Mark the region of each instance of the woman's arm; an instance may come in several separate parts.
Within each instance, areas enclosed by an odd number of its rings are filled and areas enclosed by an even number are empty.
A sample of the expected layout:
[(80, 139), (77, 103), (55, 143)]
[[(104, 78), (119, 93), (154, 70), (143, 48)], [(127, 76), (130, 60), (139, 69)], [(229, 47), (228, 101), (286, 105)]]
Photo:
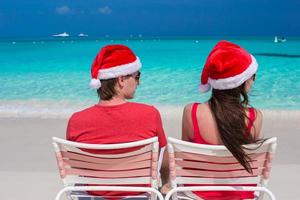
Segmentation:
[(182, 140), (185, 141), (191, 141), (192, 137), (191, 132), (192, 134), (191, 127), (192, 129), (191, 125), (192, 121), (191, 123), (191, 112), (192, 104), (189, 104), (184, 107), (184, 108), (182, 120)]
[(251, 133), (253, 133), (254, 139), (258, 140), (263, 138), (263, 135), (261, 131), (262, 127), (263, 114), (262, 113), (259, 109), (255, 109), (256, 118), (255, 119), (254, 124), (251, 130)]

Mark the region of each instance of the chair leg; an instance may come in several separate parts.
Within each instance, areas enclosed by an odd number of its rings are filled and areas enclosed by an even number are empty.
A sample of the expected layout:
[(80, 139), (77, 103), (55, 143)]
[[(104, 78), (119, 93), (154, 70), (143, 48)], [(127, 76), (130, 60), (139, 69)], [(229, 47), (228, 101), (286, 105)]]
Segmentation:
[(157, 195), (153, 194), (152, 193), (150, 199), (153, 200), (157, 200)]
[(263, 200), (264, 196), (264, 192), (259, 192), (259, 194), (257, 200)]
[[(60, 190), (57, 194), (55, 198), (55, 200), (61, 200), (62, 195), (66, 192), (65, 191), (63, 188), (62, 190)], [(66, 197), (69, 199), (70, 199), (70, 197)]]

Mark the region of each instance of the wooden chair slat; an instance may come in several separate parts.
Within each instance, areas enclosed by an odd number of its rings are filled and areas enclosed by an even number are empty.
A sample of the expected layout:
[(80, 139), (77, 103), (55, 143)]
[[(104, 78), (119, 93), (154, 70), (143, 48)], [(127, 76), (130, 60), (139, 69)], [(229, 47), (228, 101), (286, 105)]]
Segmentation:
[(67, 187), (69, 185), (80, 184), (84, 185), (89, 184), (95, 184), (112, 186), (113, 185), (137, 185), (142, 184), (140, 185), (149, 184), (151, 181), (151, 177), (147, 176), (145, 177), (125, 178), (97, 178), (85, 177), (73, 175), (68, 175), (67, 177), (63, 179), (63, 182), (66, 183)]
[[(236, 159), (236, 158), (231, 155), (226, 157), (222, 156), (221, 157), (216, 154), (213, 156), (209, 155), (192, 153), (184, 152), (175, 152), (175, 159), (179, 159), (177, 158), (193, 161), (199, 161), (215, 163), (239, 163)], [(260, 153), (256, 154), (250, 154), (249, 157), (253, 160), (257, 160), (266, 159), (267, 154), (265, 153)]]
[(104, 171), (91, 170), (83, 169), (79, 169), (69, 168), (71, 169), (66, 169), (66, 174), (68, 175), (72, 175), (85, 176), (92, 177), (97, 178), (95, 177), (102, 178), (126, 178), (137, 177), (150, 176), (151, 169), (130, 170), (126, 171), (112, 171), (114, 172)]
[(93, 163), (106, 164), (116, 164), (121, 162), (125, 163), (129, 163), (147, 160), (151, 160), (151, 152), (147, 152), (145, 153), (132, 156), (129, 157), (115, 158), (112, 156), (114, 158), (110, 158), (107, 156), (106, 158), (102, 158), (86, 155), (76, 153), (72, 152), (68, 152), (62, 151), (61, 153), (63, 158), (68, 159), (76, 160), (81, 161)]
[(262, 174), (263, 169), (253, 169), (252, 172), (253, 172), (252, 174), (243, 169), (244, 170), (226, 171), (213, 171), (195, 170), (181, 169), (177, 169), (176, 172), (176, 176), (189, 177), (211, 178), (237, 178), (246, 177), (257, 176)]
[(104, 163), (106, 164), (100, 163), (89, 163), (80, 161), (72, 160), (64, 160), (67, 166), (68, 165), (73, 168), (77, 168), (94, 170), (111, 171), (131, 170), (135, 169), (148, 168), (151, 163), (151, 160), (148, 160), (136, 162), (122, 163), (123, 162), (117, 163)]
[[(197, 161), (199, 162), (194, 161), (184, 160), (175, 160), (176, 167), (187, 168), (191, 169), (208, 170), (215, 170), (220, 171), (220, 170), (224, 171), (229, 170), (244, 170), (244, 167), (239, 163), (228, 163), (230, 164), (222, 163), (212, 163)], [(265, 163), (265, 160), (258, 160), (260, 161), (255, 160), (251, 162), (251, 167), (252, 169), (259, 168), (263, 168)]]

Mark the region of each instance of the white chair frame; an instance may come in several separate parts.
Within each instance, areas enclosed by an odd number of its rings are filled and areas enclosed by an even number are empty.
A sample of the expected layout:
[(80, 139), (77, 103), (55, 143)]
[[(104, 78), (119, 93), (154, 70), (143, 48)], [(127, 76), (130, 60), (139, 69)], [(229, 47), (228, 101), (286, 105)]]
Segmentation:
[[(162, 156), (157, 155), (159, 150), (158, 138), (156, 137), (134, 142), (114, 144), (88, 144), (68, 141), (60, 138), (53, 137), (53, 143), (60, 173), (64, 186), (64, 188), (59, 191), (55, 199), (60, 200), (65, 193), (69, 199), (77, 199), (76, 195), (71, 194), (72, 192), (89, 191), (119, 191), (142, 192), (150, 193), (152, 200), (158, 199), (163, 200), (164, 198), (158, 190), (159, 180), (159, 163), (158, 158)], [(104, 164), (93, 160), (96, 159), (103, 159), (109, 170), (110, 163), (109, 160), (117, 159), (121, 160), (126, 158), (126, 161), (131, 162), (131, 167), (132, 173), (136, 172), (142, 174), (141, 177), (126, 177), (128, 173), (121, 173), (121, 177), (117, 177), (112, 171), (113, 177), (108, 177), (109, 172), (102, 171), (101, 167)], [(129, 148), (133, 147), (142, 147), (126, 153), (114, 154), (104, 154), (92, 153), (86, 150), (116, 150)], [(105, 176), (105, 178), (81, 175), (91, 173), (95, 174), (93, 170), (101, 168), (100, 169), (101, 176)], [(113, 167), (117, 167), (115, 172), (118, 173), (118, 169), (128, 169), (128, 165), (120, 163), (114, 163)], [(150, 187), (138, 187), (126, 186), (128, 184), (150, 184)], [(132, 168), (137, 162), (143, 172), (139, 172), (139, 167), (136, 169)], [(87, 186), (93, 184), (105, 184), (110, 186)], [(71, 174), (75, 171), (80, 173), (78, 174)], [(91, 160), (92, 163), (87, 162), (85, 163), (86, 160)], [(117, 184), (125, 186), (113, 186)], [(75, 159), (83, 159), (79, 161)], [(131, 158), (136, 160), (131, 161)], [(92, 198), (92, 195), (87, 195)], [(92, 168), (89, 170), (90, 165)], [(73, 171), (70, 173), (67, 171)], [(78, 168), (78, 166), (83, 168)]]
[[(242, 177), (231, 175), (227, 178), (219, 178), (217, 173), (223, 173), (216, 171), (224, 168), (222, 168), (227, 160), (236, 161), (232, 165), (232, 170), (238, 167), (237, 161), (226, 147), (222, 145), (211, 145), (199, 144), (183, 141), (168, 137), (168, 148), (170, 167), (170, 180), (172, 189), (166, 195), (165, 200), (169, 200), (171, 198), (177, 200), (177, 193), (180, 192), (203, 191), (254, 191), (257, 196), (255, 199), (262, 200), (265, 193), (271, 200), (275, 200), (275, 196), (266, 186), (268, 182), (271, 169), (272, 160), (276, 151), (277, 143), (277, 138), (272, 138), (268, 139), (262, 144), (254, 144), (244, 145), (246, 154), (256, 157), (254, 162), (251, 162), (251, 167), (257, 162), (255, 165), (257, 170), (257, 176), (253, 177), (242, 176)], [(224, 184), (224, 186), (182, 186), (182, 184)], [(195, 174), (199, 167), (199, 175), (192, 174), (189, 172), (187, 164), (190, 164), (191, 167), (195, 167), (196, 162), (197, 168), (193, 169)], [(227, 184), (258, 184), (254, 187), (250, 186), (227, 186)], [(246, 170), (240, 169), (240, 175), (247, 174)], [(210, 172), (200, 171), (204, 169), (215, 170), (215, 172)], [(202, 156), (204, 160), (198, 162), (193, 158), (201, 158)], [(193, 198), (202, 199), (193, 194)], [(212, 161), (216, 163), (212, 164), (206, 164)], [(231, 164), (226, 163), (228, 168)], [(183, 157), (189, 155), (190, 153), (191, 157)], [(179, 176), (177, 173), (178, 170)]]

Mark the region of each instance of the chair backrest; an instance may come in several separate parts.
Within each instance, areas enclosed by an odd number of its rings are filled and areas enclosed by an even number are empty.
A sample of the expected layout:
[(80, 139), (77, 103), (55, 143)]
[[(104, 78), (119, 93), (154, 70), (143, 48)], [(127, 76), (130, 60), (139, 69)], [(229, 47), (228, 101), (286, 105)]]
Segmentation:
[(172, 138), (168, 138), (168, 147), (170, 167), (170, 176), (172, 185), (174, 188), (178, 184), (218, 184), (223, 185), (242, 184), (257, 184), (261, 186), (266, 186), (269, 176), (272, 162), (277, 144), (277, 138), (272, 138), (268, 139), (261, 144), (254, 144), (244, 145), (245, 151), (252, 161), (250, 163), (253, 173), (253, 174), (248, 173), (225, 146), (221, 145), (210, 145), (198, 144), (179, 140)]
[[(120, 186), (133, 185), (141, 185), (150, 184), (152, 187), (157, 188), (158, 174), (158, 151), (159, 149), (157, 136), (152, 138), (140, 141), (126, 143), (112, 144), (88, 144), (73, 142), (58, 138), (53, 137), (53, 143), (56, 154), (57, 162), (62, 180), (65, 186), (84, 185), (108, 185), (112, 186), (116, 185)], [(121, 153), (109, 153), (109, 151), (119, 151), (117, 150), (126, 151)]]

